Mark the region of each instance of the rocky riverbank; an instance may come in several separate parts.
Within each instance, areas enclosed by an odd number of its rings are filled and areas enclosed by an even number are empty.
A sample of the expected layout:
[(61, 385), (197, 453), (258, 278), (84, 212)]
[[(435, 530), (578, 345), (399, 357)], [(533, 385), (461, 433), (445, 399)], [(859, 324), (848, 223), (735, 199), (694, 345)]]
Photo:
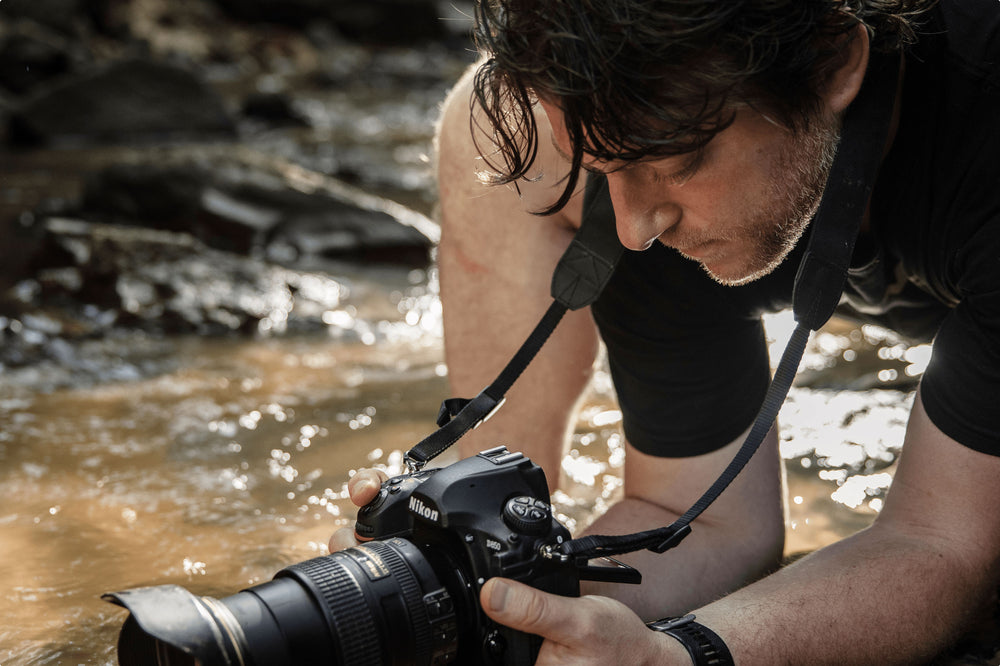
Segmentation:
[(260, 335), (326, 328), (350, 280), (344, 276), (359, 266), (390, 265), (427, 269), (438, 229), (428, 216), (434, 203), (429, 154), (436, 105), (472, 57), (463, 12), (455, 4), (418, 0), (371, 0), (332, 3), (315, 0), (232, 2), (228, 0), (4, 0), (0, 8), (0, 266), (0, 367), (18, 367), (49, 359), (67, 345), (125, 329), (160, 334)]

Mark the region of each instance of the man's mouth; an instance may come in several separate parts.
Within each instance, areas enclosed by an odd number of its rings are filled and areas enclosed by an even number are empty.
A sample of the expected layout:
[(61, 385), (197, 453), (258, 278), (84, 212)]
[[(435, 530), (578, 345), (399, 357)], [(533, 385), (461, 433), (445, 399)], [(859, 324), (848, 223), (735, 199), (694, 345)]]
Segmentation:
[(683, 247), (674, 247), (678, 252), (687, 257), (698, 260), (703, 258), (708, 255), (716, 244), (715, 241), (710, 240)]

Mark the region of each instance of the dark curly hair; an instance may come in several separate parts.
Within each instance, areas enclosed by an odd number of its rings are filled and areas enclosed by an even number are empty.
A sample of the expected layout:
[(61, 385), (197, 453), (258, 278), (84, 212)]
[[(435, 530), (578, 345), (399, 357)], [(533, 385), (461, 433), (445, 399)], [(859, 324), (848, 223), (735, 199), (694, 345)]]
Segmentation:
[[(898, 52), (915, 39), (917, 19), (933, 0), (477, 0), (475, 38), (486, 58), (474, 79), (473, 133), (494, 182), (508, 183), (527, 176), (537, 153), (539, 139), (532, 108), (538, 97), (553, 99), (561, 109), (572, 146), (571, 171), (560, 199), (543, 213), (557, 212), (566, 204), (576, 184), (584, 156), (621, 161), (689, 154), (694, 163), (707, 143), (734, 120), (733, 103), (747, 104), (766, 112), (794, 132), (806, 127), (820, 106), (822, 86), (847, 53), (846, 45), (858, 23), (867, 27), (873, 51)], [(483, 131), (492, 143), (488, 152), (480, 143)]]

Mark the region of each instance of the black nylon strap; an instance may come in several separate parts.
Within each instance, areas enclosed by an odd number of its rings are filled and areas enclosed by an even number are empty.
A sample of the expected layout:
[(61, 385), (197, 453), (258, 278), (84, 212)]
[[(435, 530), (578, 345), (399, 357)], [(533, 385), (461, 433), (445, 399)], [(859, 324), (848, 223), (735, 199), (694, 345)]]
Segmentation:
[(796, 320), (817, 331), (831, 316), (839, 303), (856, 240), (872, 193), (891, 124), (900, 68), (900, 56), (873, 54), (863, 87), (845, 115), (842, 131), (844, 139), (841, 143), (811, 231), (808, 245), (799, 267), (793, 292), (793, 310)]
[(599, 186), (586, 189), (581, 227), (555, 269), (551, 286), (552, 297), (573, 311), (593, 303), (604, 289), (624, 249), (617, 236), (614, 213), (609, 197), (605, 196), (608, 186), (606, 178), (601, 175)]
[[(443, 401), (437, 419), (439, 428), (409, 450), (405, 458), (410, 469), (418, 469), (448, 448), (466, 433), (488, 419), (503, 403), (505, 394), (530, 363), (561, 320), (567, 309), (575, 310), (587, 306), (596, 300), (613, 273), (614, 268), (624, 249), (618, 240), (609, 198), (597, 195), (607, 190), (606, 179), (599, 188), (588, 189), (584, 201), (584, 213), (580, 228), (558, 263), (553, 276), (551, 290), (554, 301), (518, 351), (492, 383), (473, 399), (451, 398)], [(612, 224), (605, 223), (610, 217)]]
[(554, 330), (566, 311), (566, 306), (554, 300), (525, 342), (493, 382), (472, 400), (454, 398), (443, 401), (437, 422), (441, 427), (426, 437), (407, 452), (405, 459), (409, 467), (418, 469), (452, 445), (463, 435), (489, 418), (503, 403), (505, 394), (531, 361)]

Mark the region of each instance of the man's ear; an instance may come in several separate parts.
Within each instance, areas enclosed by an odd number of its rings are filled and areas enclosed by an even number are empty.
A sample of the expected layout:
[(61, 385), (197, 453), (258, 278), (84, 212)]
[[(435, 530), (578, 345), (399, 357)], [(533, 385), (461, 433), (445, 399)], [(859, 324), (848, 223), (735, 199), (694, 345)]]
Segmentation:
[(843, 35), (842, 39), (847, 52), (841, 65), (831, 73), (823, 89), (821, 96), (825, 101), (829, 110), (835, 114), (843, 112), (856, 96), (860, 89), (865, 75), (869, 59), (869, 35), (864, 25), (858, 24), (852, 34)]

